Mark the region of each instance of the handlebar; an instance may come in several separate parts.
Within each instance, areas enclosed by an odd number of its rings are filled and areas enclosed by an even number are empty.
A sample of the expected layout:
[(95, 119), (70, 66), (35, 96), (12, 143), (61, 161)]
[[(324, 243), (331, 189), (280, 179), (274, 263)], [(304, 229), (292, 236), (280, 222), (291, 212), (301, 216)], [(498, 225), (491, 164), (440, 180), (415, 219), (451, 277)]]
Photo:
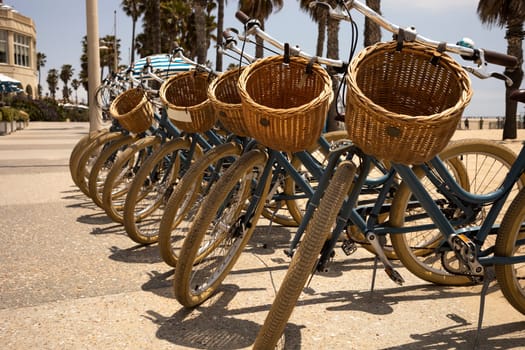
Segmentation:
[[(410, 41), (415, 41), (436, 48), (443, 43), (425, 37), (417, 33), (414, 28), (403, 29), (392, 23), (358, 0), (349, 0), (348, 2), (340, 1), (338, 6), (333, 8), (327, 3), (319, 1), (314, 1), (310, 3), (309, 7), (314, 7), (319, 5), (328, 7), (330, 17), (341, 20), (352, 21), (348, 10), (353, 8), (386, 30), (396, 35), (404, 31), (405, 33), (405, 40)], [(514, 56), (483, 49), (477, 49), (463, 46), (456, 44), (445, 43), (446, 45), (445, 49), (446, 51), (458, 54), (465, 58), (477, 61), (480, 55), (479, 51), (482, 50), (484, 53), (484, 58), (487, 62), (502, 66), (510, 67), (514, 67), (518, 64), (518, 60)]]
[(517, 58), (513, 56), (493, 51), (485, 49), (483, 49), (485, 60), (490, 63), (494, 64), (511, 68), (516, 67), (519, 63)]
[(349, 12), (350, 9), (355, 9), (362, 14), (383, 28), (397, 36), (402, 35), (404, 41), (414, 41), (436, 48), (439, 46), (449, 52), (461, 55), (462, 59), (474, 61), (478, 67), (463, 67), (468, 71), (480, 79), (484, 79), (492, 77), (502, 80), (509, 86), (513, 84), (512, 80), (503, 74), (495, 72), (488, 72), (486, 62), (511, 68), (516, 67), (519, 63), (518, 59), (513, 56), (485, 49), (477, 49), (469, 45), (463, 45), (438, 42), (427, 38), (417, 33), (415, 28), (409, 28), (403, 29), (387, 20), (364, 4), (357, 0), (350, 0), (348, 1), (339, 1), (337, 6), (333, 8), (327, 3), (320, 1), (312, 1), (309, 6), (313, 7), (321, 5), (328, 8), (330, 17), (340, 20), (343, 20), (352, 22)]
[[(243, 12), (238, 10), (235, 15), (237, 19), (241, 21), (245, 26), (247, 35), (255, 35), (261, 38), (284, 52), (285, 45), (277, 40), (261, 29), (261, 25), (257, 19), (252, 19)], [(322, 57), (316, 57), (316, 61), (319, 63), (324, 64), (335, 67), (343, 67), (347, 64), (343, 61)], [(300, 56), (309, 60), (315, 57), (307, 53), (301, 51), (299, 47), (290, 47), (290, 55)]]
[(175, 42), (174, 44), (175, 46), (173, 50), (172, 51), (171, 60), (173, 60), (176, 58), (182, 59), (184, 62), (193, 66), (198, 69), (214, 75), (216, 75), (216, 72), (212, 69), (202, 64), (200, 64), (185, 56), (184, 53), (184, 49), (181, 47)]
[(246, 53), (242, 50), (237, 47), (237, 42), (233, 33), (237, 34), (238, 37), (238, 32), (236, 29), (232, 28), (227, 28), (227, 29), (223, 31), (223, 35), (224, 41), (222, 48), (229, 50), (235, 53), (245, 59), (250, 63), (254, 62), (256, 58)]

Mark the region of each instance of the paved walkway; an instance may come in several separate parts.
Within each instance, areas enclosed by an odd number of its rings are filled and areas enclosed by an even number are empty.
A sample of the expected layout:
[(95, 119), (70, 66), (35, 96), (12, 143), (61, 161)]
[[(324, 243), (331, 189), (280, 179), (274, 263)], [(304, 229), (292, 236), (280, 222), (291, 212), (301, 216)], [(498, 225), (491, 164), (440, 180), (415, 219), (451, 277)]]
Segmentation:
[[(68, 163), (69, 154), (77, 140), (87, 132), (87, 123), (46, 123), (32, 122), (27, 129), (0, 138), (0, 235), (3, 245), (0, 254), (0, 348), (8, 349), (249, 349), (273, 299), (275, 291), (286, 270), (286, 259), (282, 253), (290, 236), (285, 228), (260, 228), (218, 295), (195, 310), (184, 310), (172, 297), (172, 270), (160, 260), (156, 245), (145, 247), (135, 245), (126, 235), (122, 227), (114, 223), (75, 187), (69, 176)], [(478, 314), (479, 287), (458, 288), (433, 286), (418, 280), (402, 269), (406, 284), (400, 288), (379, 272), (375, 293), (369, 293), (373, 262), (370, 255), (362, 249), (348, 258), (338, 253), (331, 273), (315, 277), (295, 310), (286, 333), (288, 349), (472, 349)], [(493, 284), (488, 295), (480, 349), (521, 349), (525, 347), (525, 318), (506, 303), (497, 286)]]

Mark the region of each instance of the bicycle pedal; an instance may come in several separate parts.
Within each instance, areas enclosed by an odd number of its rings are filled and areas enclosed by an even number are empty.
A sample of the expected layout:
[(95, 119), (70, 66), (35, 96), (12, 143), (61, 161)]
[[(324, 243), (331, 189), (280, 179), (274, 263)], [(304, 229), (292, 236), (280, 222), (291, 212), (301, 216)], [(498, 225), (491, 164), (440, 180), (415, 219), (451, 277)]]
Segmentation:
[(355, 241), (350, 239), (345, 239), (343, 242), (341, 247), (346, 256), (348, 256), (356, 252), (357, 248), (357, 245)]
[(405, 282), (401, 275), (394, 269), (390, 267), (386, 267), (385, 270), (385, 271), (390, 279), (396, 283), (396, 284), (401, 285)]

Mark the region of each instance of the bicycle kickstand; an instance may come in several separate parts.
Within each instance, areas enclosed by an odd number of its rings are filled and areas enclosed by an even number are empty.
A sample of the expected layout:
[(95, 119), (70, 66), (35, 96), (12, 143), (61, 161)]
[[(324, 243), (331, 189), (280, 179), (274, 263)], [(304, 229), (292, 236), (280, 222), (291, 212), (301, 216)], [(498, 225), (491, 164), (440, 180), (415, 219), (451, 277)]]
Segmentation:
[(485, 270), (485, 274), (484, 278), (483, 285), (480, 297), (480, 303), (478, 321), (477, 329), (475, 338), (474, 349), (476, 349), (478, 345), (479, 337), (481, 330), (484, 313), (484, 309), (485, 305), (486, 297), (490, 283), (495, 279), (495, 275), (494, 266), (488, 266)]
[[(396, 283), (396, 284), (401, 285), (405, 282), (401, 275), (397, 272), (392, 264), (388, 259), (385, 254), (376, 234), (371, 231), (368, 231), (365, 236), (368, 241), (374, 249), (376, 253), (376, 258), (374, 266), (374, 274), (373, 283), (375, 283), (375, 270), (377, 267), (377, 259), (381, 260), (385, 268), (385, 271), (390, 279)], [(374, 286), (372, 284), (372, 291)]]

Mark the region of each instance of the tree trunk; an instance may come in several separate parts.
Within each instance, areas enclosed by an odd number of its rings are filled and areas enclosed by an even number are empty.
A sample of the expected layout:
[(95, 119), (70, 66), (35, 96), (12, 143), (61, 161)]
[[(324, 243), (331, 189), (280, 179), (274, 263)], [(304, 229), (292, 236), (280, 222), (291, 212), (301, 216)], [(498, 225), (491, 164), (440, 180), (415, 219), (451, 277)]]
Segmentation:
[[(327, 25), (327, 58), (338, 59), (339, 57), (339, 47), (338, 43), (339, 25), (339, 21), (332, 19), (328, 18)], [(332, 131), (340, 129), (336, 120), (337, 112), (336, 108), (337, 98), (336, 93), (337, 95), (339, 80), (336, 75), (336, 74), (333, 70), (329, 68), (328, 71), (331, 76), (332, 80), (333, 88), (335, 97), (329, 111), (327, 118), (326, 127), (326, 131)]]
[(318, 26), (317, 46), (316, 47), (316, 56), (323, 57), (325, 39), (326, 37), (327, 19), (327, 15), (323, 11), (323, 14), (319, 17)]
[[(379, 25), (370, 20), (367, 16), (365, 19), (364, 40), (364, 46), (366, 47), (376, 43), (381, 40), (381, 31)], [(379, 14), (381, 14), (380, 9), (380, 0), (366, 0), (366, 5)]]
[[(255, 57), (258, 58), (263, 58), (264, 54), (264, 40), (258, 36), (257, 35), (256, 40)], [(263, 19), (259, 18), (258, 18), (260, 25), (261, 29), (264, 30), (265, 23)]]
[(218, 0), (218, 7), (217, 30), (217, 38), (216, 61), (216, 66), (215, 71), (219, 72), (223, 71), (223, 57), (219, 49), (223, 42), (224, 20), (224, 0)]
[(153, 29), (152, 27), (153, 44), (152, 42), (153, 53), (157, 54), (162, 52), (161, 47), (161, 29), (160, 6), (160, 0), (154, 0), (154, 4), (153, 19)]
[(206, 50), (207, 46), (206, 33), (206, 18), (205, 11), (206, 1), (199, 0), (194, 2), (195, 15), (196, 45), (196, 53), (197, 63), (201, 64), (205, 64), (207, 56)]
[(503, 131), (503, 140), (508, 139), (517, 139), (517, 124), (516, 120), (517, 116), (517, 102), (509, 99), (509, 97), (511, 92), (520, 87), (523, 77), (523, 72), (522, 68), (523, 60), (523, 53), (522, 46), (523, 34), (522, 30), (523, 28), (522, 21), (518, 19), (509, 19), (507, 28), (506, 37), (508, 44), (507, 54), (515, 56), (518, 60), (518, 64), (517, 67), (509, 67), (505, 69), (505, 73), (513, 82), (512, 86), (506, 86), (505, 103), (505, 119)]
[(137, 18), (133, 18), (132, 21), (132, 32), (131, 47), (130, 64), (133, 64), (135, 60), (135, 38), (136, 26)]

